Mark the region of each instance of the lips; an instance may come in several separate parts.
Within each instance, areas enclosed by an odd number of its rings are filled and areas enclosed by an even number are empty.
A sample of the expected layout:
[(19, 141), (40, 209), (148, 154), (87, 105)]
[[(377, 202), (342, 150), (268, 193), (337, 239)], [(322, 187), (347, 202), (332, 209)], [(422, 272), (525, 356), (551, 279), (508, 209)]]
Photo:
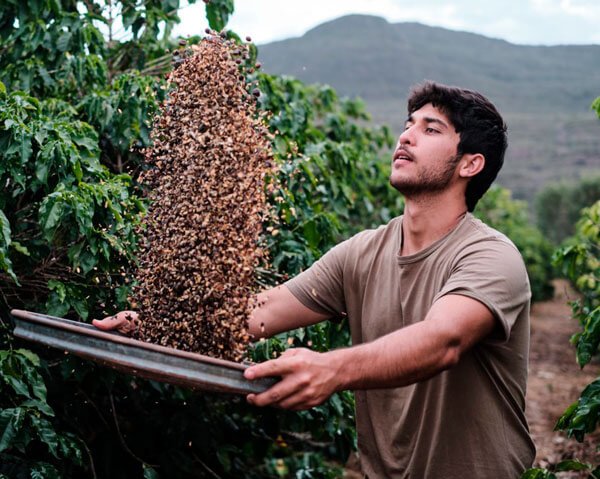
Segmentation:
[(394, 152), (393, 159), (394, 161), (399, 160), (414, 161), (413, 157), (412, 156), (407, 150), (403, 148), (399, 148)]

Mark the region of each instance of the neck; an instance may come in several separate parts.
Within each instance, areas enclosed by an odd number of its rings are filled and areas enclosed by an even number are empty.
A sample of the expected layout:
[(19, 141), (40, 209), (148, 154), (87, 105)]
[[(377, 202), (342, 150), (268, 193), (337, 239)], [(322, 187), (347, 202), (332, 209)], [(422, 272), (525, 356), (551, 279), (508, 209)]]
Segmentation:
[(402, 227), (402, 240), (401, 255), (405, 256), (415, 254), (431, 245), (456, 227), (467, 211), (463, 194), (462, 196), (447, 197), (449, 195), (430, 195), (426, 197), (406, 198)]

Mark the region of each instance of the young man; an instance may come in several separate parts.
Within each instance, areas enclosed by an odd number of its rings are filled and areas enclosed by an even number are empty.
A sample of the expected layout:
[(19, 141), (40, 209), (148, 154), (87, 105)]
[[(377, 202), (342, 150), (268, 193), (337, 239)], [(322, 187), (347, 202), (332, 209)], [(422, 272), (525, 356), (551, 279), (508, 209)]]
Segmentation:
[(515, 478), (532, 463), (535, 452), (524, 414), (529, 342), (529, 286), (525, 267), (517, 249), (506, 237), (484, 225), (469, 213), (493, 181), (502, 164), (507, 143), (505, 123), (493, 105), (478, 93), (427, 82), (412, 92), (408, 104), (408, 119), (393, 156), (390, 182), (405, 198), (404, 215), (375, 230), (365, 231), (333, 248), (309, 269), (284, 285), (258, 295), (260, 305), (251, 317), (250, 328), (255, 337), (267, 336), (347, 313), (354, 346), (324, 353), (292, 348), (277, 359), (250, 367), (245, 374), (248, 379), (277, 375), (283, 379), (263, 394), (247, 397), (256, 406), (270, 405), (293, 409), (306, 409), (321, 403), (337, 390), (355, 390), (359, 453), (364, 473), (370, 478)]
[(470, 214), (499, 171), (507, 144), (505, 123), (493, 105), (479, 93), (428, 82), (412, 91), (408, 104), (408, 118), (393, 155), (390, 182), (405, 198), (404, 214), (375, 230), (366, 230), (332, 249), (309, 269), (283, 285), (260, 294), (259, 303), (250, 320), (250, 331), (256, 339), (342, 315), (348, 316), (353, 343), (351, 347), (320, 353), (300, 348), (288, 350), (282, 357), (247, 368), (246, 379), (277, 375), (281, 380), (264, 393), (247, 396), (250, 404), (302, 410), (320, 404), (336, 391), (355, 390), (358, 445), (364, 476), (371, 478), (515, 478), (532, 463), (535, 452), (524, 414), (529, 342), (529, 286), (525, 267), (517, 248), (504, 236), (480, 222)]

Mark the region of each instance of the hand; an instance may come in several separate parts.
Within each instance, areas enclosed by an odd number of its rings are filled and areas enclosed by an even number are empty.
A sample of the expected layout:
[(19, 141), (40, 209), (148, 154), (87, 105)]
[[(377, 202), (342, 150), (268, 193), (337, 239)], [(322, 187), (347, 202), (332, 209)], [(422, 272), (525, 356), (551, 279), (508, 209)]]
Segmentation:
[(265, 392), (258, 394), (251, 394), (247, 396), (248, 402), (256, 406), (265, 406), (269, 405), (286, 409), (297, 410), (309, 409), (320, 404), (330, 397), (337, 390), (339, 375), (331, 360), (331, 353), (319, 353), (303, 348), (294, 348), (284, 352), (280, 358), (268, 361), (248, 368), (244, 373), (245, 378), (251, 380), (266, 377), (280, 376), (281, 380)]
[(136, 312), (132, 311), (121, 311), (115, 315), (107, 317), (101, 320), (93, 319), (92, 324), (99, 329), (105, 331), (109, 331), (116, 330), (125, 334), (130, 334), (136, 330), (139, 327), (140, 321)]

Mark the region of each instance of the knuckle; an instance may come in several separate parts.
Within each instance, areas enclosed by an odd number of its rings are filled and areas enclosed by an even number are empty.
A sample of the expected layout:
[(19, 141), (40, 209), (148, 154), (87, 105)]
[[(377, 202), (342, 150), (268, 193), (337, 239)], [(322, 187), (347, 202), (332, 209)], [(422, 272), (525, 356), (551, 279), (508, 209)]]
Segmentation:
[(273, 391), (269, 393), (268, 398), (270, 402), (277, 402), (280, 400), (281, 396), (278, 391)]

